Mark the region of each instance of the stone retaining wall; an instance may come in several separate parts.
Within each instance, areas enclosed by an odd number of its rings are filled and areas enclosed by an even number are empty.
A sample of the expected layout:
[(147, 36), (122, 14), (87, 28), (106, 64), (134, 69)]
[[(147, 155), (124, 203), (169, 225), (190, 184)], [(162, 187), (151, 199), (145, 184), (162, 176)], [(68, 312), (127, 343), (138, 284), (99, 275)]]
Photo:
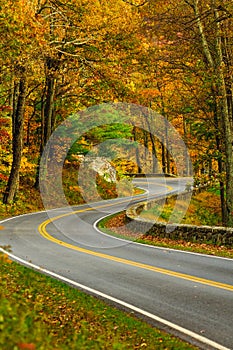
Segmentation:
[(191, 242), (202, 243), (206, 242), (211, 243), (217, 245), (223, 245), (233, 247), (233, 228), (205, 226), (200, 226), (180, 224), (167, 224), (160, 222), (151, 221), (144, 218), (140, 217), (140, 212), (145, 209), (153, 206), (155, 202), (157, 203), (163, 200), (159, 200), (157, 201), (145, 202), (135, 205), (131, 207), (126, 211), (126, 215), (128, 219), (130, 229), (136, 232), (140, 231), (148, 235), (154, 235), (163, 238), (168, 238), (176, 240), (180, 239)]

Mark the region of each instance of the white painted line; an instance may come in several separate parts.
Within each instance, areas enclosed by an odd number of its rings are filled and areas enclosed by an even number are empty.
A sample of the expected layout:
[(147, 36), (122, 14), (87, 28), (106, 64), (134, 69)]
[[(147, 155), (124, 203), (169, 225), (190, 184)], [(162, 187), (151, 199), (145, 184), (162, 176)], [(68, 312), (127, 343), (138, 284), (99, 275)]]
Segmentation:
[[(27, 216), (29, 216), (44, 213), (46, 214), (48, 212), (54, 212), (62, 210), (67, 210), (71, 212), (75, 211), (72, 209), (75, 208), (82, 208), (86, 206), (93, 207), (93, 205), (103, 204), (103, 202), (113, 202), (112, 205), (114, 205), (116, 201), (128, 200), (130, 201), (134, 199), (136, 197), (144, 196), (148, 195), (149, 191), (142, 188), (141, 189), (145, 191), (145, 193), (132, 196), (119, 198), (119, 197), (102, 201), (101, 201), (86, 203), (75, 205), (63, 207), (55, 208), (29, 213), (22, 214), (15, 216), (10, 217), (2, 220), (0, 220), (0, 224), (5, 223), (3, 222), (11, 221), (11, 220)], [(94, 208), (92, 209), (97, 209), (95, 208)]]
[(14, 219), (20, 218), (21, 217), (33, 215), (41, 213), (46, 213), (46, 211), (39, 211), (37, 212), (22, 214), (15, 216), (4, 219), (0, 221), (0, 225), (1, 224), (5, 222), (10, 221)]
[(139, 245), (148, 247), (152, 249), (165, 250), (169, 251), (173, 251), (177, 253), (181, 253), (195, 255), (202, 257), (203, 257), (226, 260), (229, 261), (233, 262), (233, 259), (231, 258), (224, 257), (212, 255), (208, 255), (208, 254), (194, 252), (176, 249), (172, 248), (155, 246), (153, 245), (145, 244), (133, 241), (134, 240), (129, 240), (122, 238), (114, 236), (115, 235), (108, 234), (102, 231), (98, 227), (98, 223), (102, 220), (112, 215), (117, 214), (117, 212), (115, 212), (106, 215), (96, 220), (93, 225), (94, 228), (99, 234), (107, 236), (123, 242), (132, 243), (136, 245)]
[[(145, 244), (140, 243), (117, 237), (109, 235), (108, 234), (103, 232), (97, 227), (98, 223), (98, 222), (107, 217), (112, 215), (113, 213), (112, 214), (108, 214), (99, 219), (94, 222), (93, 226), (97, 232), (98, 232), (103, 235), (111, 237), (117, 240), (120, 240), (124, 242), (131, 243), (148, 247), (152, 249), (156, 249), (163, 250), (172, 251), (182, 254), (180, 253), (195, 255), (202, 257), (204, 256), (205, 257), (215, 259), (220, 259), (224, 260), (233, 261), (233, 259), (231, 258), (224, 257), (205, 254), (203, 253), (199, 253), (182, 250), (175, 249), (173, 248), (161, 247)], [(16, 216), (7, 218), (0, 221), (0, 224), (3, 224), (4, 222), (11, 221), (11, 220), (23, 217), (28, 216), (45, 213), (46, 215), (47, 211), (45, 209), (44, 211), (40, 211), (36, 212), (23, 214)], [(48, 211), (55, 211), (64, 210), (68, 207), (63, 207), (65, 208), (57, 208), (51, 209)], [(86, 205), (84, 204), (79, 206), (76, 207), (82, 207)], [(98, 203), (100, 202), (95, 202)]]
[(12, 258), (14, 260), (33, 269), (62, 281), (78, 288), (86, 291), (90, 293), (123, 306), (130, 310), (143, 315), (157, 322), (165, 325), (196, 340), (204, 344), (212, 347), (218, 350), (232, 350), (219, 344), (211, 340), (191, 331), (173, 323), (165, 319), (159, 317), (146, 311), (135, 306), (96, 290), (81, 284), (62, 276), (48, 270), (40, 267), (24, 260), (6, 251), (2, 248), (0, 248), (0, 251)]

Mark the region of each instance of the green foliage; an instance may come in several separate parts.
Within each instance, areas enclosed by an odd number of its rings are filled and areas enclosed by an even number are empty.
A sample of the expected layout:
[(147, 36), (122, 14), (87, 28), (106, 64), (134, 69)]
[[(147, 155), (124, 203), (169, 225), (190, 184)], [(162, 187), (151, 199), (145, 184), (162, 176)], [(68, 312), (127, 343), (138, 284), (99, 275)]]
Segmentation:
[(220, 186), (218, 185), (215, 186), (207, 189), (207, 191), (218, 196), (220, 196)]
[[(133, 146), (132, 142), (127, 141), (127, 139), (132, 137), (131, 131), (132, 127), (129, 125), (117, 123), (115, 124), (107, 124), (99, 126), (92, 128), (89, 132), (82, 135), (82, 137), (73, 144), (68, 153), (68, 160), (72, 159), (72, 155), (76, 155), (79, 154), (83, 155), (87, 154), (91, 150), (93, 146), (97, 146), (97, 149), (91, 152), (96, 152), (102, 156), (114, 158), (121, 149), (121, 154), (126, 146), (128, 148)], [(110, 121), (112, 119), (110, 116)]]

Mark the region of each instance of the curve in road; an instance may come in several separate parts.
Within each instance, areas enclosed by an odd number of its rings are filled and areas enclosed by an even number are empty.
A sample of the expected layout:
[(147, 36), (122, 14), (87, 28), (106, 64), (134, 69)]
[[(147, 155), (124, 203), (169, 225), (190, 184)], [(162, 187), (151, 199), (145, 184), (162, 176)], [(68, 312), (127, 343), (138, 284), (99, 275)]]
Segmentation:
[[(10, 245), (13, 253), (9, 254), (13, 259), (89, 292), (142, 315), (155, 324), (195, 344), (204, 349), (231, 349), (233, 344), (233, 337), (232, 333), (233, 325), (232, 315), (233, 303), (232, 293), (233, 289), (233, 261), (229, 259), (224, 259), (173, 250), (141, 245), (101, 234), (93, 228), (93, 224), (99, 219), (106, 215), (106, 208), (110, 214), (123, 209), (126, 203), (124, 199), (110, 201), (81, 206), (73, 209), (72, 216), (70, 211), (65, 208), (50, 211), (48, 220), (48, 213), (44, 212), (25, 215), (3, 221), (4, 229), (0, 233), (0, 239), (1, 245)], [(166, 180), (169, 188), (164, 188), (163, 192), (181, 190), (185, 187), (185, 180), (182, 186), (174, 179)], [(152, 195), (157, 196), (163, 186), (156, 177), (153, 187)], [(138, 197), (138, 202), (143, 197)]]

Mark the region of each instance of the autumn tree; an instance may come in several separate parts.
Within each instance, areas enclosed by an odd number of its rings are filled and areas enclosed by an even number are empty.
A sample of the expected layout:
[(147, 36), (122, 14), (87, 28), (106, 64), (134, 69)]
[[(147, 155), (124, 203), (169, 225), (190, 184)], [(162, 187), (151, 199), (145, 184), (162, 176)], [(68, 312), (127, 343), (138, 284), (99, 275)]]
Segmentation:
[[(203, 56), (199, 56), (208, 71), (214, 109), (214, 113), (216, 126), (216, 134), (221, 129), (223, 137), (221, 139), (224, 149), (226, 177), (225, 186), (226, 184), (226, 199), (224, 203), (224, 219), (229, 227), (233, 225), (233, 149), (232, 151), (233, 135), (232, 123), (233, 117), (233, 111), (232, 107), (233, 97), (232, 85), (233, 79), (232, 72), (233, 64), (232, 53), (233, 33), (232, 28), (233, 6), (231, 1), (210, 1), (203, 4), (196, 0), (184, 2), (193, 10), (193, 27), (197, 33), (196, 40)], [(216, 141), (220, 144), (220, 138)], [(222, 146), (218, 144), (219, 149)]]
[[(27, 1), (17, 0), (12, 7), (11, 0), (1, 4), (1, 41), (2, 47), (1, 62), (4, 70), (2, 82), (11, 102), (12, 108), (12, 124), (16, 122), (17, 111), (21, 110), (20, 125), (20, 133), (14, 131), (16, 126), (12, 125), (13, 146), (15, 137), (20, 135), (20, 145), (29, 144), (39, 147), (42, 154), (45, 145), (55, 127), (71, 113), (97, 103), (126, 99), (129, 92), (127, 85), (127, 77), (132, 59), (137, 53), (138, 44), (137, 31), (140, 20), (137, 7), (121, 0), (115, 1), (49, 1)], [(11, 191), (10, 178), (3, 201), (8, 202), (13, 199), (17, 186)], [(12, 166), (12, 172), (19, 178), (19, 169), (22, 147), (13, 147), (18, 150), (17, 167)], [(22, 78), (27, 84), (27, 91), (25, 95), (26, 83), (22, 99), (17, 92), (22, 93)], [(23, 126), (26, 132), (26, 139), (23, 139)], [(17, 109), (18, 100), (21, 107)], [(34, 156), (38, 156), (38, 152), (34, 152)], [(17, 7), (17, 12), (11, 9)]]
[(12, 2), (2, 3), (0, 12), (1, 28), (1, 53), (0, 58), (2, 63), (3, 71), (2, 80), (5, 84), (5, 88), (8, 93), (8, 100), (12, 111), (11, 115), (12, 119), (12, 153), (13, 157), (10, 175), (5, 193), (3, 199), (4, 203), (8, 203), (13, 200), (18, 186), (19, 173), (23, 147), (23, 134), (26, 98), (28, 93), (28, 82), (33, 70), (33, 64), (43, 43), (43, 37), (41, 34), (41, 28), (40, 23), (35, 21), (33, 17), (34, 10), (32, 2), (25, 3), (18, 0), (14, 4), (18, 11), (12, 12)]
[[(150, 2), (143, 8), (144, 22), (144, 33), (148, 37), (155, 52), (152, 67), (159, 67), (162, 77), (170, 76), (170, 85), (177, 85), (173, 101), (168, 102), (168, 94), (172, 91), (169, 87), (164, 96), (166, 103), (166, 108), (173, 124), (180, 119), (179, 125), (184, 125), (181, 129), (188, 146), (197, 149), (193, 153), (198, 161), (208, 162), (210, 174), (212, 161), (218, 164), (221, 193), (223, 221), (232, 227), (233, 197), (232, 189), (233, 185), (232, 130), (232, 44), (232, 2), (227, 0), (223, 2), (217, 1), (202, 2), (197, 0), (180, 1), (170, 0), (162, 4), (155, 2)], [(154, 89), (157, 83), (148, 79)], [(222, 178), (225, 170), (227, 179)], [(226, 187), (226, 198), (224, 193)], [(156, 73), (160, 72), (157, 68)]]
[[(49, 1), (41, 2), (36, 14), (43, 17), (50, 29), (48, 39), (50, 49), (45, 58), (44, 65), (45, 80), (41, 102), (41, 144), (40, 153), (42, 154), (44, 147), (56, 125), (62, 120), (57, 118), (59, 114), (58, 108), (74, 101), (74, 107), (78, 109), (98, 103), (116, 100), (123, 100), (128, 92), (121, 79), (127, 72), (125, 67), (137, 44), (137, 39), (135, 33), (139, 19), (137, 11), (123, 1), (87, 1), (79, 2), (71, 0), (67, 1)], [(39, 172), (37, 172), (36, 186), (38, 186)], [(70, 110), (68, 106), (66, 113)]]

